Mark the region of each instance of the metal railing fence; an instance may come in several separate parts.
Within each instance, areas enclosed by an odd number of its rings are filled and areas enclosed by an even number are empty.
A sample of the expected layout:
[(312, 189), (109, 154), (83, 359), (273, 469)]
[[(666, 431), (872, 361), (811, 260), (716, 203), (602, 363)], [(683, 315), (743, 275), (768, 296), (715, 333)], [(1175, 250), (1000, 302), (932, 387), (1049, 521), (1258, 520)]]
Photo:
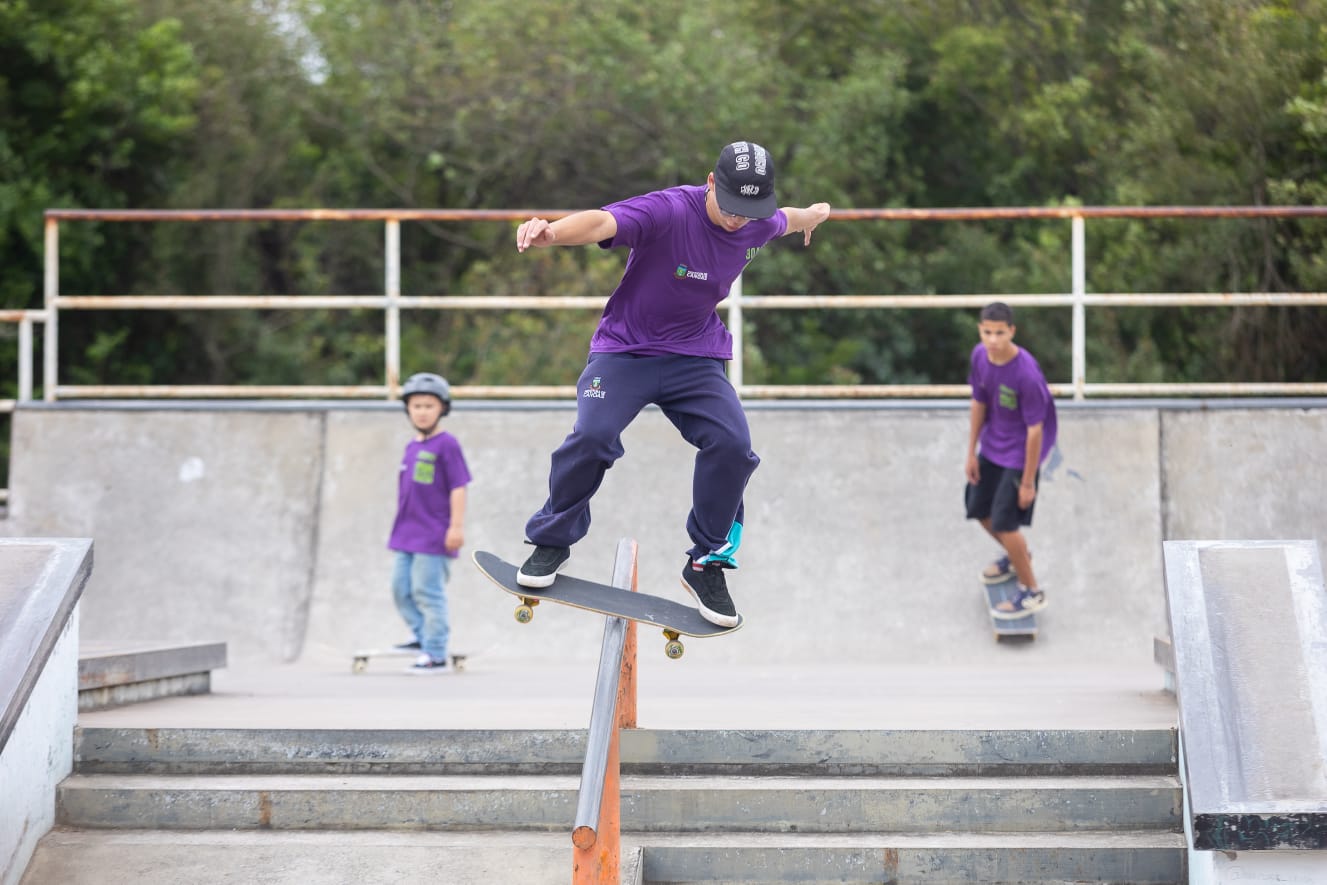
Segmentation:
[[(434, 296), (401, 294), (401, 222), (514, 222), (536, 215), (550, 219), (569, 214), (568, 210), (408, 210), (404, 209), (152, 210), (52, 210), (45, 212), (44, 310), (7, 312), (0, 319), (20, 322), (19, 401), (31, 398), (32, 321), (44, 322), (42, 390), (46, 401), (73, 398), (393, 398), (400, 392), (400, 311), (407, 309), (466, 310), (553, 310), (602, 308), (606, 297), (530, 296)], [(60, 314), (65, 311), (127, 310), (366, 309), (383, 310), (385, 351), (382, 385), (60, 385), (57, 376)], [(1096, 383), (1086, 380), (1086, 314), (1089, 307), (1223, 306), (1325, 306), (1325, 292), (1091, 293), (1087, 292), (1086, 227), (1087, 219), (1156, 218), (1327, 218), (1327, 206), (1163, 206), (1159, 207), (1060, 207), (833, 210), (832, 221), (944, 221), (1062, 219), (1071, 223), (1070, 292), (1054, 294), (876, 295), (860, 294), (742, 295), (740, 278), (721, 305), (736, 346), (728, 372), (740, 395), (749, 398), (943, 398), (967, 396), (966, 384), (747, 385), (743, 376), (743, 315), (746, 310), (797, 309), (874, 309), (891, 310), (978, 308), (996, 299), (1017, 307), (1068, 307), (1072, 310), (1071, 379), (1050, 383), (1054, 394), (1081, 400), (1091, 396), (1156, 396), (1327, 395), (1327, 383)], [(61, 222), (379, 222), (384, 224), (384, 278), (382, 295), (216, 295), (208, 296), (62, 295), (59, 286), (59, 230)], [(575, 396), (571, 385), (456, 385), (453, 394), (459, 398), (550, 398)]]

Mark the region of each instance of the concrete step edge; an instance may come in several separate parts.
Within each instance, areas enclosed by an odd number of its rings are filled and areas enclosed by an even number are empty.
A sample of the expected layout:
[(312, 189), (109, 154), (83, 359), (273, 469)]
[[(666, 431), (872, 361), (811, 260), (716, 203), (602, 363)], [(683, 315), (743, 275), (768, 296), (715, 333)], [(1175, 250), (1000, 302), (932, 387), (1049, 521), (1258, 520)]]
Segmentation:
[[(347, 776), (338, 774), (167, 774), (79, 773), (68, 776), (61, 784), (62, 790), (141, 791), (189, 791), (340, 792), (535, 791), (578, 788), (579, 778), (568, 775), (390, 775), (374, 774)], [(1071, 776), (878, 777), (690, 776), (679, 777), (623, 775), (620, 782), (624, 791), (684, 792), (701, 791), (796, 792), (810, 790), (830, 792), (910, 791), (914, 792), (1041, 791), (1167, 791), (1181, 788), (1177, 775)]]
[[(1175, 771), (1178, 765), (1174, 730), (1035, 731), (951, 731), (629, 730), (622, 733), (623, 770), (675, 774), (691, 772), (819, 773), (860, 775), (897, 773), (959, 775), (999, 772), (1102, 773), (1106, 772), (1163, 773)], [(273, 772), (312, 769), (420, 771), (469, 767), (498, 771), (578, 770), (584, 754), (585, 730), (327, 730), (78, 728), (75, 735), (75, 758), (81, 771), (129, 770), (147, 765), (157, 771), (249, 768)]]
[[(1187, 844), (1183, 834), (1150, 830), (1109, 830), (1002, 832), (961, 832), (957, 831), (840, 833), (771, 833), (752, 830), (721, 833), (623, 833), (622, 847), (722, 847), (739, 843), (759, 847), (807, 848), (824, 847), (849, 847), (886, 844), (901, 847), (965, 847), (1016, 848), (1057, 846), (1081, 847), (1108, 843), (1118, 847), (1181, 848)], [(408, 845), (473, 847), (518, 844), (572, 848), (570, 830), (550, 832), (498, 828), (476, 831), (374, 829), (352, 830), (311, 830), (161, 829), (139, 828), (107, 829), (60, 825), (45, 837), (53, 842), (72, 843), (87, 841), (123, 844), (229, 845), (276, 842), (297, 845)]]

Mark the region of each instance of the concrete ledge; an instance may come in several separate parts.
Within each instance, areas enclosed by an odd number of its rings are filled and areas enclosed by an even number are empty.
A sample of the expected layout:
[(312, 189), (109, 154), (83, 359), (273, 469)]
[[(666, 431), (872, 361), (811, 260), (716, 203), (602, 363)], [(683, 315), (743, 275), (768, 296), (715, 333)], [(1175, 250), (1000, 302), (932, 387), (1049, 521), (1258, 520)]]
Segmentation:
[(80, 597), (92, 570), (92, 541), (87, 539), (0, 539), (0, 884), (17, 885), (38, 842), (54, 823), (54, 800), (57, 784), (72, 771), (72, 747), (69, 737), (76, 720), (75, 677)]
[(165, 697), (209, 693), (211, 686), (211, 671), (227, 666), (227, 650), (225, 642), (207, 642), (187, 644), (145, 641), (85, 641), (79, 647), (79, 712), (96, 710)]
[[(1178, 765), (1174, 730), (867, 731), (857, 730), (638, 730), (623, 731), (621, 767), (626, 774), (685, 776), (697, 775), (860, 776), (1174, 775)], [(75, 733), (75, 755), (80, 773), (351, 774), (574, 774), (581, 771), (585, 750), (585, 730), (397, 730), (98, 728), (79, 727)]]
[(1166, 590), (1174, 652), (1181, 734), (1194, 849), (1201, 850), (1327, 849), (1327, 641), (1327, 595), (1315, 541), (1171, 541), (1164, 544)]

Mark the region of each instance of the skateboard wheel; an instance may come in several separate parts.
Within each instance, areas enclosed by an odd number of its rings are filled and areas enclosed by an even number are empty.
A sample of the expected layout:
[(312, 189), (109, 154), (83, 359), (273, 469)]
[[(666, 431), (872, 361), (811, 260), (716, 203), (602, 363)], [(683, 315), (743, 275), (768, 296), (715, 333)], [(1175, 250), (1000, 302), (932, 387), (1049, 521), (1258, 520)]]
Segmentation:
[(532, 606), (528, 605), (521, 605), (516, 608), (514, 614), (515, 619), (520, 623), (525, 624), (531, 622), (534, 614)]
[(367, 658), (362, 657), (358, 657), (354, 659), (352, 666), (352, 672), (357, 674), (365, 672), (367, 668)]
[(684, 653), (684, 646), (682, 642), (676, 639), (670, 639), (665, 646), (665, 653), (668, 658), (676, 660), (682, 657)]

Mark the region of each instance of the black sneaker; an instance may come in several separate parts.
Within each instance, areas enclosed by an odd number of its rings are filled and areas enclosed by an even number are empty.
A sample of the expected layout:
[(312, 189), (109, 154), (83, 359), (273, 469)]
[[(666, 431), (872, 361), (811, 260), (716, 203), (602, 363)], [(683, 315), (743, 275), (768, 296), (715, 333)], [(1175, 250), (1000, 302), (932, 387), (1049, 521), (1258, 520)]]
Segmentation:
[(681, 576), (683, 586), (697, 602), (699, 612), (706, 620), (719, 626), (728, 627), (736, 626), (739, 621), (735, 607), (727, 589), (723, 566), (713, 563), (702, 565), (694, 563), (689, 555)]
[(558, 572), (563, 568), (570, 556), (570, 548), (536, 545), (535, 549), (517, 573), (517, 583), (522, 586), (534, 588), (542, 588), (550, 586), (554, 581)]
[(452, 674), (454, 670), (447, 659), (434, 659), (425, 654), (421, 654), (412, 666), (407, 668), (405, 672), (415, 675), (439, 675)]
[(416, 651), (421, 649), (421, 643), (417, 640), (407, 641), (393, 645), (394, 650), (403, 652), (410, 651)]

